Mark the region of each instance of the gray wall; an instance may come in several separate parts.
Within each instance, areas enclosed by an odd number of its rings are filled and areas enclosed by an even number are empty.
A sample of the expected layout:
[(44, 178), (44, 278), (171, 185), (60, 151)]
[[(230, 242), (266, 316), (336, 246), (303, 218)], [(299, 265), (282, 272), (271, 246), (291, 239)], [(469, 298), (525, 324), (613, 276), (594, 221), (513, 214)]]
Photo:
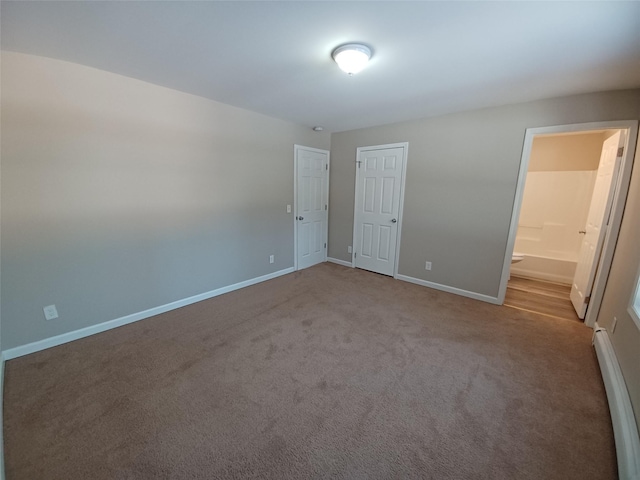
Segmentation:
[[(2, 52), (2, 169), (1, 188), (2, 346), (3, 350), (133, 313), (293, 266), (293, 218), (285, 212), (286, 203), (293, 204), (293, 143), (329, 149), (329, 134), (317, 134), (306, 128), (150, 84), (77, 65), (32, 56)], [(332, 135), (331, 199), (329, 256), (348, 261), (352, 234), (356, 147), (406, 141), (410, 142), (400, 264), (402, 274), (492, 296), (497, 294), (525, 128), (560, 124), (640, 118), (640, 90), (575, 96), (470, 112)], [(637, 157), (617, 251), (598, 322), (607, 328), (615, 314), (619, 322), (613, 340), (636, 410), (640, 409), (640, 333), (626, 312), (640, 260), (636, 239), (640, 237), (640, 161)], [(42, 306), (56, 303), (61, 319), (45, 322)], [(425, 259), (434, 262), (431, 273), (423, 269)], [(269, 266), (267, 256), (275, 253), (276, 263)]]
[[(492, 296), (497, 296), (524, 137), (525, 128), (589, 122), (640, 119), (640, 90), (632, 90), (574, 96), (463, 113), (382, 127), (332, 134), (331, 204), (329, 234), (329, 256), (348, 261), (347, 247), (352, 241), (356, 147), (409, 141), (409, 152), (399, 273), (442, 284)], [(631, 397), (639, 429), (640, 393), (640, 332), (627, 311), (640, 265), (640, 143), (636, 152), (629, 194), (616, 251), (597, 322), (610, 330), (614, 315), (619, 322), (611, 338)], [(425, 259), (434, 262), (430, 273), (423, 268)]]
[[(329, 149), (330, 135), (172, 90), (79, 65), (17, 53), (2, 52), (2, 167), (1, 190), (2, 346), (3, 350), (113, 319), (293, 266), (293, 216), (286, 213), (286, 204), (293, 204), (293, 143)], [(56, 304), (61, 318), (45, 322), (42, 306)], [(275, 264), (269, 265), (268, 254), (275, 254)]]
[[(597, 322), (599, 326), (604, 327), (609, 331), (623, 375), (629, 391), (639, 431), (640, 431), (640, 331), (629, 314), (628, 309), (638, 273), (640, 272), (640, 246), (638, 241), (640, 237), (640, 140), (636, 152), (629, 193), (619, 235), (617, 246)], [(618, 318), (615, 331), (611, 334), (611, 328), (614, 316)]]
[[(332, 162), (330, 191), (331, 207), (329, 221), (329, 257), (351, 261), (347, 248), (352, 241), (356, 147), (409, 141), (405, 199), (399, 270), (400, 274), (480, 294), (497, 297), (525, 132), (526, 128), (599, 121), (638, 119), (640, 115), (640, 90), (632, 90), (573, 96), (468, 112), (385, 126), (332, 134), (331, 155)], [(427, 260), (433, 263), (432, 271), (426, 271), (423, 266)]]

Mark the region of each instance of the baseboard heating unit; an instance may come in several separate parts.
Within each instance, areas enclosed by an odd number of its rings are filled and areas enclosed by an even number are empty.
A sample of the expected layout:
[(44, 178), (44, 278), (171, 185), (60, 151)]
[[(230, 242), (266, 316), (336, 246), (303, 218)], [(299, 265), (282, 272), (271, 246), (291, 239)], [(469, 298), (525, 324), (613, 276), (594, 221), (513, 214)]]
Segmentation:
[(593, 342), (602, 374), (608, 400), (613, 426), (618, 464), (618, 471), (620, 480), (640, 480), (640, 440), (630, 399), (624, 379), (607, 330), (596, 326), (594, 331)]

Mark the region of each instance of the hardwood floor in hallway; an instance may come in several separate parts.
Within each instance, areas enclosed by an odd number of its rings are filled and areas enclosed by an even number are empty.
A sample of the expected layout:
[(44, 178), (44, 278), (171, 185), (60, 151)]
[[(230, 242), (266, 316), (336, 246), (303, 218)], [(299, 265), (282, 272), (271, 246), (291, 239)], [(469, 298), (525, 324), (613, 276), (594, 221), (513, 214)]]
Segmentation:
[(583, 322), (577, 316), (569, 298), (571, 286), (520, 277), (512, 276), (508, 283), (504, 305), (508, 307), (529, 311), (555, 318)]

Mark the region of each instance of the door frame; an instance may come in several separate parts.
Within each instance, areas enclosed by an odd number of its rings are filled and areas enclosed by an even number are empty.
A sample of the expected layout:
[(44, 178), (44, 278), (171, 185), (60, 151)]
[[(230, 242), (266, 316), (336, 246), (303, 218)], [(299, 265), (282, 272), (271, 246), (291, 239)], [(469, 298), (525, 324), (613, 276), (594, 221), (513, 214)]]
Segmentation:
[[(591, 200), (583, 229), (585, 235), (581, 238), (579, 254), (570, 292), (570, 300), (579, 318), (585, 318), (599, 265), (600, 256), (609, 230), (609, 220), (617, 187), (618, 173), (621, 165), (621, 157), (618, 153), (620, 148), (624, 148), (627, 131), (623, 130), (613, 130), (613, 133), (602, 144), (599, 161), (591, 194)], [(593, 218), (594, 209), (603, 209), (597, 216)], [(603, 173), (609, 178), (603, 181), (606, 189), (602, 190)], [(589, 271), (580, 268), (589, 264)], [(599, 188), (600, 195), (596, 198), (596, 192)], [(584, 299), (583, 295), (588, 293), (589, 297)], [(604, 173), (605, 168), (609, 170), (609, 174)], [(584, 257), (592, 259), (588, 262)], [(597, 225), (597, 229), (590, 228)]]
[(528, 171), (529, 162), (534, 138), (538, 135), (559, 133), (586, 132), (595, 130), (618, 129), (626, 131), (624, 150), (617, 178), (614, 184), (615, 191), (609, 219), (609, 227), (605, 237), (586, 315), (584, 321), (587, 326), (593, 328), (599, 311), (615, 250), (629, 187), (638, 131), (638, 120), (628, 120), (626, 121), (616, 121), (598, 122), (531, 128), (526, 129), (511, 218), (498, 296), (498, 304), (502, 305), (504, 302), (522, 203), (525, 183)]
[(403, 148), (403, 164), (401, 174), (400, 194), (399, 205), (396, 239), (395, 259), (394, 263), (393, 278), (397, 278), (398, 274), (400, 252), (401, 236), (403, 217), (404, 198), (409, 142), (400, 142), (398, 143), (361, 147), (357, 147), (356, 152), (355, 167), (356, 173), (355, 177), (354, 202), (353, 213), (354, 211), (353, 224), (352, 249), (351, 260), (352, 268), (356, 268), (356, 253), (357, 225), (356, 211), (357, 205), (359, 178), (359, 172), (358, 163), (362, 152), (395, 148)]
[(298, 160), (298, 154), (299, 150), (305, 150), (328, 155), (327, 156), (327, 165), (326, 174), (325, 195), (327, 208), (326, 213), (326, 226), (324, 234), (324, 243), (326, 246), (324, 250), (323, 261), (327, 262), (328, 242), (328, 223), (330, 203), (329, 198), (330, 164), (330, 151), (296, 144), (294, 144), (294, 194), (293, 211), (294, 233), (294, 270), (298, 271), (298, 224), (297, 220), (298, 212), (298, 170), (297, 166)]

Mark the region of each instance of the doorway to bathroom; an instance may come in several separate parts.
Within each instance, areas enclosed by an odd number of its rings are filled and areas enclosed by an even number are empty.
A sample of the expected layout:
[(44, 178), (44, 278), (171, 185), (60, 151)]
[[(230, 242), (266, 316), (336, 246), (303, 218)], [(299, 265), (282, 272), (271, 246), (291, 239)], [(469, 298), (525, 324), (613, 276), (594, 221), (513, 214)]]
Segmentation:
[[(613, 255), (628, 186), (637, 130), (637, 122), (604, 122), (602, 123), (528, 129), (526, 133), (507, 251), (500, 290), (500, 298), (505, 305), (539, 313), (552, 317), (578, 320), (583, 317), (589, 326), (595, 319)], [(512, 264), (512, 259), (522, 259)]]
[[(584, 288), (572, 289), (574, 284), (585, 284), (580, 277), (574, 283), (581, 252), (595, 252), (594, 245), (583, 246), (590, 211), (592, 217), (601, 217), (593, 222), (599, 227), (607, 205), (614, 192), (610, 165), (616, 164), (616, 152), (602, 146), (610, 144), (618, 145), (621, 138), (621, 130), (597, 130), (589, 132), (578, 132), (538, 135), (534, 137), (527, 172), (514, 249), (518, 261), (512, 261), (505, 302), (507, 306), (535, 311), (560, 318), (576, 320), (584, 316), (583, 300), (578, 298), (578, 309), (574, 309), (571, 300), (572, 290), (583, 292)], [(581, 271), (592, 272), (595, 258), (591, 258), (590, 262), (584, 262)], [(603, 169), (607, 169), (608, 176), (598, 175)], [(601, 179), (600, 188), (596, 188), (597, 179)]]

